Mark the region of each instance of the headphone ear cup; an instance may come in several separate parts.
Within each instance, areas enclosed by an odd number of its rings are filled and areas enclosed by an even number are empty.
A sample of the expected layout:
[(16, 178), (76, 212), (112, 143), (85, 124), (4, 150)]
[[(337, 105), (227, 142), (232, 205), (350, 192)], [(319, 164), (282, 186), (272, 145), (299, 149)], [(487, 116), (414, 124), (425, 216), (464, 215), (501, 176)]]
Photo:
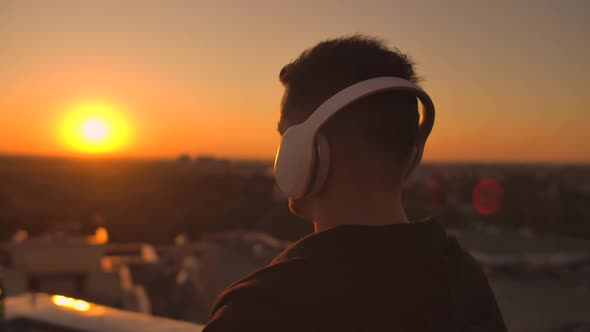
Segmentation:
[(410, 155), (408, 167), (405, 173), (404, 177), (404, 181), (405, 181), (409, 180), (416, 170), (418, 166), (420, 163), (422, 154), (422, 150), (418, 144), (416, 144), (412, 150), (411, 157)]
[(329, 172), (330, 164), (330, 150), (329, 143), (326, 137), (321, 132), (317, 133), (314, 148), (314, 154), (315, 154), (312, 177), (308, 187), (308, 191), (306, 196), (310, 196), (315, 194), (321, 190), (327, 178)]

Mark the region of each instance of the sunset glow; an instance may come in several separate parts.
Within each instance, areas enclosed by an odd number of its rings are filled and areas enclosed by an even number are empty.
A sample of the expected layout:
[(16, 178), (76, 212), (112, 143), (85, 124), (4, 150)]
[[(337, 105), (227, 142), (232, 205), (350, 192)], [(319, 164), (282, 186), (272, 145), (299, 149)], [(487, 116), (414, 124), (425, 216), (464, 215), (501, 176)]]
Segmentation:
[[(62, 0), (37, 2), (9, 1), (10, 5), (0, 5), (0, 40), (5, 41), (0, 57), (0, 154), (68, 156), (79, 154), (108, 156), (174, 158), (180, 154), (209, 155), (240, 159), (273, 160), (279, 138), (275, 130), (283, 88), (277, 77), (282, 67), (321, 40), (359, 33), (377, 37), (411, 56), (423, 86), (436, 105), (436, 120), (424, 154), (424, 161), (450, 161), (590, 163), (587, 102), (585, 98), (590, 81), (590, 43), (584, 43), (590, 30), (586, 1), (549, 1), (540, 6), (537, 1), (509, 1), (504, 3), (464, 1), (451, 5), (435, 0), (401, 2), (378, 0), (323, 3), (307, 0), (253, 4), (248, 1), (172, 1), (165, 6), (151, 1), (86, 1)], [(88, 116), (88, 108), (105, 107), (109, 115)], [(73, 117), (66, 130), (61, 128), (65, 118)]]
[(63, 124), (62, 133), (65, 144), (72, 150), (83, 153), (92, 153), (96, 154), (116, 152), (122, 149), (127, 145), (129, 137), (129, 131), (127, 123), (124, 119), (113, 107), (102, 104), (94, 103), (83, 103), (73, 108), (67, 116)]

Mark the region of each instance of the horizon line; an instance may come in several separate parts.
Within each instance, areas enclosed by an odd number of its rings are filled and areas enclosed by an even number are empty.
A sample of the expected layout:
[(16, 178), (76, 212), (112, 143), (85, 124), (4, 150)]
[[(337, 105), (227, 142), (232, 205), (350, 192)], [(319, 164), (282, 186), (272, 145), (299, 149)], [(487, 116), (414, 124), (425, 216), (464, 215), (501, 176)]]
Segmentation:
[[(233, 161), (250, 162), (273, 163), (273, 158), (236, 157), (208, 154), (199, 154), (181, 153), (175, 156), (136, 156), (112, 154), (106, 155), (95, 155), (75, 154), (71, 155), (59, 154), (38, 154), (16, 153), (10, 153), (0, 152), (0, 159), (9, 158), (14, 158), (33, 159), (37, 158), (42, 159), (82, 160), (92, 161), (93, 160), (109, 160), (164, 161), (176, 161), (182, 156), (188, 156), (193, 160), (202, 157)], [(439, 159), (429, 160), (425, 159), (421, 164), (486, 164), (513, 165), (543, 165), (566, 166), (590, 166), (590, 161), (545, 160), (507, 160), (465, 159)]]

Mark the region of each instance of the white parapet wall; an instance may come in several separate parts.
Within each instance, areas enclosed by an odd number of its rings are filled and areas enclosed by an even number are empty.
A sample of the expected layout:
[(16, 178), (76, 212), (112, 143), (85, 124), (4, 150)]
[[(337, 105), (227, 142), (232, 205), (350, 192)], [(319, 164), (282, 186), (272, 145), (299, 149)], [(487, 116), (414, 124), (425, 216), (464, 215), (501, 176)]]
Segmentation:
[(201, 325), (158, 317), (140, 313), (126, 311), (90, 303), (80, 300), (58, 295), (51, 295), (40, 293), (34, 294), (29, 293), (5, 298), (5, 320), (26, 319), (63, 327), (91, 332), (127, 332), (131, 331), (154, 332), (201, 332), (204, 327)]

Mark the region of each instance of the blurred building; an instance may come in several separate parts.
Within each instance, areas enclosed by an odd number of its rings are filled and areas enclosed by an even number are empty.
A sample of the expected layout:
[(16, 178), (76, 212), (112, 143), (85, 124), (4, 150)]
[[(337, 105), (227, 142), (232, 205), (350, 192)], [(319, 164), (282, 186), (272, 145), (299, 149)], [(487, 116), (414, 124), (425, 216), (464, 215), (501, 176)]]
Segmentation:
[(127, 265), (105, 256), (105, 243), (94, 241), (86, 237), (63, 236), (58, 235), (27, 239), (21, 239), (17, 242), (3, 244), (1, 249), (4, 262), (3, 280), (6, 296), (16, 296), (30, 291), (70, 296), (122, 309), (150, 313), (150, 303), (143, 287), (134, 283)]

